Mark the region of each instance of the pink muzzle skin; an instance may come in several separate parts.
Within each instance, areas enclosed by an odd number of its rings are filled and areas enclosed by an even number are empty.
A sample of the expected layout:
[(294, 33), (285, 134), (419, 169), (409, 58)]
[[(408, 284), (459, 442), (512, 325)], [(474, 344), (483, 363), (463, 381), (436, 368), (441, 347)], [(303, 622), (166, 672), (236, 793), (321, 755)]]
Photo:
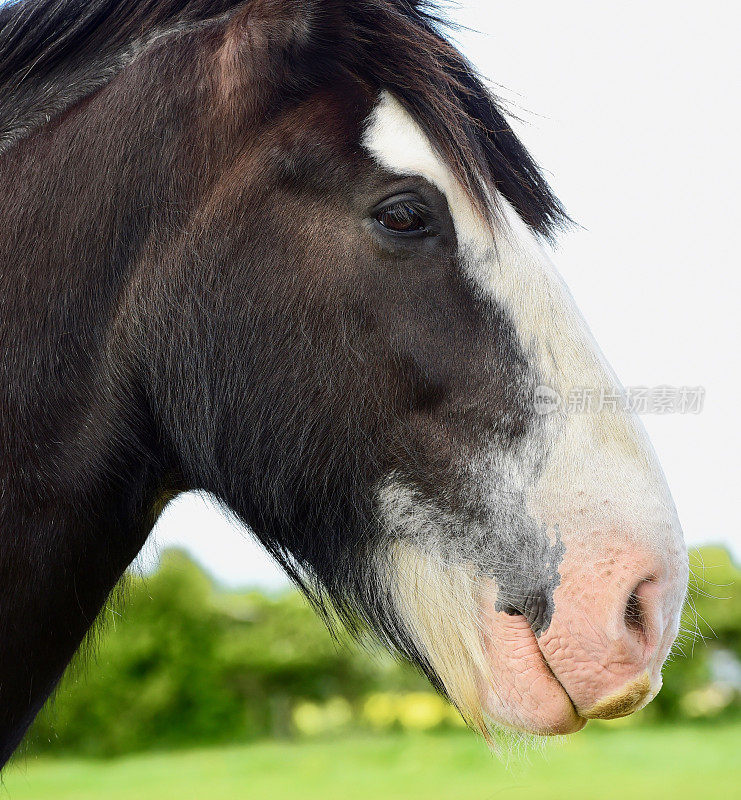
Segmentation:
[(686, 581), (681, 552), (659, 555), (634, 545), (622, 547), (615, 543), (598, 560), (574, 558), (568, 548), (559, 570), (560, 582), (554, 593), (554, 613), (547, 627), (537, 637), (524, 617), (496, 611), (492, 598), (482, 604), (486, 627), (483, 643), (495, 685), (486, 687), (482, 699), (489, 715), (516, 729), (541, 734), (565, 734), (581, 729), (588, 719), (611, 719), (631, 714), (649, 703), (661, 688), (661, 669), (676, 636)]

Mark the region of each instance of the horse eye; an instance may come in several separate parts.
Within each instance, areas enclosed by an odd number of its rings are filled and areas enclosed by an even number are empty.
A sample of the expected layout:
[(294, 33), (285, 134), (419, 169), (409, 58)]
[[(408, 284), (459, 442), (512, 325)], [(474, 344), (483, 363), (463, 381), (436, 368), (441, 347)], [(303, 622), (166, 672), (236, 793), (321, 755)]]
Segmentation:
[(409, 201), (397, 201), (381, 209), (376, 215), (376, 220), (384, 229), (397, 234), (422, 234), (428, 231), (427, 223), (419, 211)]

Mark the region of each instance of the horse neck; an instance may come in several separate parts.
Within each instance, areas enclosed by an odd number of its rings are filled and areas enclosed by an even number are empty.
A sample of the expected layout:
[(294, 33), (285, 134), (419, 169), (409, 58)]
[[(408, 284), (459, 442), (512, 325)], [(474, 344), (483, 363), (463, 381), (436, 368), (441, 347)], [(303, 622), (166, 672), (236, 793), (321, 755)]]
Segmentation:
[(0, 764), (8, 756), (63, 671), (117, 580), (141, 547), (154, 521), (154, 507), (171, 468), (158, 446), (158, 435), (138, 369), (140, 361), (130, 323), (143, 264), (152, 262), (152, 253), (165, 250), (167, 236), (198, 204), (207, 170), (198, 103), (198, 59), (178, 59), (179, 75), (168, 74), (167, 52), (159, 51), (141, 59), (98, 92), (0, 156), (0, 371), (0, 661)]
[(103, 88), (0, 156), (0, 184), (5, 187), (0, 200), (0, 302), (7, 311), (0, 316), (0, 353), (5, 370), (2, 433), (6, 452), (18, 454), (19, 442), (34, 443), (27, 455), (49, 464), (62, 445), (69, 452), (86, 452), (86, 471), (102, 446), (86, 441), (85, 424), (95, 426), (96, 440), (106, 439), (105, 427), (113, 426), (119, 439), (122, 414), (137, 401), (126, 382), (136, 382), (137, 356), (125, 330), (143, 269), (167, 249), (167, 238), (180, 229), (201, 196), (207, 164), (199, 127), (202, 115), (195, 87), (204, 82), (184, 69), (176, 76), (167, 74), (168, 54), (181, 65), (185, 60), (168, 52), (177, 42), (142, 57)]

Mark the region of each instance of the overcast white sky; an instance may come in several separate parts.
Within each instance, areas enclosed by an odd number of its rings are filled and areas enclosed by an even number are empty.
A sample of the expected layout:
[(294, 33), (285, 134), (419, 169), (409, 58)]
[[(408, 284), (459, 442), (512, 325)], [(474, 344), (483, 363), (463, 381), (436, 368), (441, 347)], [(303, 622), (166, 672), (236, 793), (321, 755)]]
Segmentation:
[[(563, 237), (554, 258), (606, 355), (625, 385), (703, 385), (707, 392), (701, 415), (643, 416), (643, 420), (663, 464), (689, 543), (724, 542), (741, 558), (741, 529), (739, 517), (741, 383), (738, 369), (740, 284), (737, 251), (741, 177), (739, 106), (738, 11), (730, 2), (639, 2), (599, 3), (592, 0), (524, 3), (464, 0), (450, 16), (480, 33), (462, 33), (457, 37), (465, 52), (517, 110), (524, 122), (515, 128), (550, 175), (553, 186), (582, 228)], [(146, 549), (146, 560), (151, 562), (160, 546), (183, 545), (220, 580), (231, 585), (281, 586), (285, 578), (245, 533), (195, 496), (187, 495), (167, 509)]]

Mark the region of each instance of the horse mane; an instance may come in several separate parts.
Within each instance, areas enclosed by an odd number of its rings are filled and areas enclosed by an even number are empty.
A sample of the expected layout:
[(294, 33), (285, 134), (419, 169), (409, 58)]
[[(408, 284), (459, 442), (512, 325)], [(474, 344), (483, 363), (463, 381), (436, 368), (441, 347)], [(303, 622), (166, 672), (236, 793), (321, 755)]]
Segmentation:
[(149, 45), (159, 37), (215, 20), (243, 4), (244, 0), (12, 0), (0, 8), (0, 154), (15, 142), (107, 83)]
[[(486, 217), (491, 215), (491, 186), (496, 186), (535, 232), (547, 238), (570, 220), (534, 161), (510, 127), (498, 101), (469, 62), (446, 37), (446, 25), (433, 1), (421, 0), (284, 0), (282, 6), (311, 21), (312, 54), (379, 89), (389, 90), (415, 118)], [(265, 0), (13, 0), (0, 8), (0, 152), (104, 85), (153, 42), (163, 36), (219, 21), (242, 8), (249, 19), (251, 8), (269, 5)], [(338, 74), (327, 66), (319, 72), (325, 75)]]

